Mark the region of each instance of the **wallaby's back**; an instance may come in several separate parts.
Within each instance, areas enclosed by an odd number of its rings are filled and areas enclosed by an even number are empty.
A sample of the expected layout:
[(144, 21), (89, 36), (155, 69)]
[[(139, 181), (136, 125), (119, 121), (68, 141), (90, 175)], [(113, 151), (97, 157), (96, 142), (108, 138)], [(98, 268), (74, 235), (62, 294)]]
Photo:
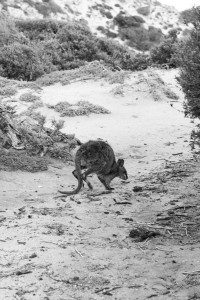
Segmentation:
[[(81, 145), (81, 146), (77, 152), (76, 156), (81, 156), (82, 164), (85, 164), (87, 168), (93, 168), (95, 173), (102, 173), (106, 174), (110, 172), (110, 169), (115, 161), (116, 163), (114, 152), (110, 145), (103, 141), (89, 141), (85, 143)], [(77, 163), (79, 163), (79, 159), (77, 159)], [(77, 169), (76, 163), (75, 161), (75, 165)]]

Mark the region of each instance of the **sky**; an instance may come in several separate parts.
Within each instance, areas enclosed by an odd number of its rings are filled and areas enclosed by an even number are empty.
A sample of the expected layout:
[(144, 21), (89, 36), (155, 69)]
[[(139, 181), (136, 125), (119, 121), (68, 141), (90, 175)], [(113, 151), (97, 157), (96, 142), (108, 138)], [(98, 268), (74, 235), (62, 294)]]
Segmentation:
[(165, 4), (173, 6), (180, 11), (183, 10), (190, 8), (192, 8), (194, 5), (199, 6), (200, 4), (200, 0), (158, 0), (161, 2)]

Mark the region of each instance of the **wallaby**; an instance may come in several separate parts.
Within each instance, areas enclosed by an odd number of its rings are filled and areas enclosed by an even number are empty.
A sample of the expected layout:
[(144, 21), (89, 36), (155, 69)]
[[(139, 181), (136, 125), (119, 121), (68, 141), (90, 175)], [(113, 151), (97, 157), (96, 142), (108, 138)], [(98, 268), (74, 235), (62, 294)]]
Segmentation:
[[(88, 187), (92, 190), (93, 188), (91, 184), (87, 179), (88, 174), (96, 173), (98, 178), (108, 191), (114, 189), (110, 187), (110, 183), (116, 176), (126, 181), (128, 178), (127, 172), (124, 166), (124, 160), (119, 158), (116, 163), (115, 155), (113, 150), (110, 145), (103, 141), (98, 140), (96, 141), (89, 141), (82, 144), (76, 153), (75, 158), (75, 167), (76, 169), (72, 172), (74, 176), (78, 179), (78, 186), (75, 190), (71, 191), (58, 191), (61, 193), (67, 195), (77, 194), (81, 189), (83, 185), (83, 179), (87, 183)], [(81, 173), (81, 169), (87, 169), (82, 175)]]

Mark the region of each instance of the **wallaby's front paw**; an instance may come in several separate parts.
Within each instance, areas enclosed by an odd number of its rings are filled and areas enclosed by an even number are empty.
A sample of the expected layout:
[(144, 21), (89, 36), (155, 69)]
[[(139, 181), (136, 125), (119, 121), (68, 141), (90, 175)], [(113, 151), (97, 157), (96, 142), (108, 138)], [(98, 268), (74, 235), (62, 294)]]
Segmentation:
[(113, 190), (115, 189), (109, 186), (106, 186), (106, 189), (109, 190)]
[(91, 183), (89, 181), (87, 184), (90, 190), (93, 190), (93, 187)]

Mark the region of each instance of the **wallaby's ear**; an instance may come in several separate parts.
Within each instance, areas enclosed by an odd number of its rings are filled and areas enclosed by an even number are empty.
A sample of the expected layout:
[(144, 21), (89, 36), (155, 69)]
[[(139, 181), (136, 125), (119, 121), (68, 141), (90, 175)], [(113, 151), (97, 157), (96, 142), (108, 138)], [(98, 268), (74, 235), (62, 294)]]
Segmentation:
[(121, 167), (125, 166), (124, 165), (124, 160), (122, 159), (118, 159), (117, 164)]

